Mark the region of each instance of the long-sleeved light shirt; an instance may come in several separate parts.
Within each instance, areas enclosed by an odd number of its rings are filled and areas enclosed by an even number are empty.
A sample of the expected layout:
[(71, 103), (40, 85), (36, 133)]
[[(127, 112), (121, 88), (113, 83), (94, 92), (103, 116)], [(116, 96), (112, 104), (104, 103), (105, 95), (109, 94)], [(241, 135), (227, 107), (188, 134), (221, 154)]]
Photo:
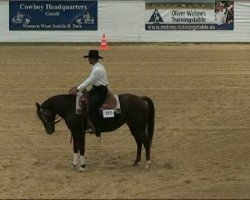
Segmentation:
[(78, 90), (83, 90), (89, 86), (92, 85), (97, 86), (104, 85), (102, 86), (107, 86), (109, 84), (108, 81), (106, 71), (104, 67), (101, 63), (97, 62), (93, 67), (90, 75), (89, 78), (88, 78), (77, 87)]

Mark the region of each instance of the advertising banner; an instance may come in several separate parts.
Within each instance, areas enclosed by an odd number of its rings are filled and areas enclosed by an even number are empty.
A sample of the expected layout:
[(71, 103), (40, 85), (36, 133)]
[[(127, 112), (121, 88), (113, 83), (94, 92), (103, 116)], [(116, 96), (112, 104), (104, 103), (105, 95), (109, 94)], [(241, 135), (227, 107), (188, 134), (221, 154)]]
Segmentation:
[(97, 30), (97, 1), (54, 1), (9, 1), (9, 30), (13, 31), (18, 30), (48, 30), (46, 31), (55, 30)]
[(209, 0), (146, 0), (146, 18), (145, 29), (148, 30), (212, 30), (234, 30), (234, 1), (230, 0), (225, 1)]

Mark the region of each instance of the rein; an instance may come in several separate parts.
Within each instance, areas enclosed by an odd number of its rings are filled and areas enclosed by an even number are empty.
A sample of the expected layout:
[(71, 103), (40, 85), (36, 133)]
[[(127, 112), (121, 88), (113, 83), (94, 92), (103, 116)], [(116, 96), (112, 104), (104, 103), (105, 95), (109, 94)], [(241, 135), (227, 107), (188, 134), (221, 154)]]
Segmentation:
[[(54, 119), (56, 120), (53, 122), (54, 125), (60, 122), (62, 119), (60, 116), (58, 116)], [(71, 133), (70, 144), (71, 146), (73, 138), (72, 134)], [(56, 119), (61, 118), (58, 120)]]
[[(54, 119), (56, 120), (53, 122), (54, 125), (60, 122), (62, 119), (60, 116), (58, 116)], [(73, 137), (72, 138), (72, 134), (70, 140), (70, 145), (71, 145)], [(58, 120), (56, 119), (61, 118)]]
[[(55, 121), (53, 123), (54, 125), (58, 123), (63, 119), (61, 118), (59, 117), (61, 116), (57, 116), (55, 119)], [(60, 118), (59, 120), (56, 119)]]

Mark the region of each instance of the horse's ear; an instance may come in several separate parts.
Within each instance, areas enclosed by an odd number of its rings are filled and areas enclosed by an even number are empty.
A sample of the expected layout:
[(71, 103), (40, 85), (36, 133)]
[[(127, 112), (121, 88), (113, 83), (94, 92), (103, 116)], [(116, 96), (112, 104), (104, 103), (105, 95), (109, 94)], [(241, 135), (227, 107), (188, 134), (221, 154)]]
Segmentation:
[(37, 110), (38, 112), (41, 108), (40, 104), (36, 103)]

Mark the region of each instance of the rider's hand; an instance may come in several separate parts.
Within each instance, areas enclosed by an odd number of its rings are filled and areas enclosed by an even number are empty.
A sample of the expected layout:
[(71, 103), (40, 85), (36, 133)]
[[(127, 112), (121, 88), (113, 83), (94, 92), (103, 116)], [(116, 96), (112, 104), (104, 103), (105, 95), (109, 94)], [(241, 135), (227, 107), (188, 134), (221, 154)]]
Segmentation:
[(77, 87), (73, 87), (69, 90), (69, 94), (74, 95), (76, 95), (79, 90), (78, 91)]

